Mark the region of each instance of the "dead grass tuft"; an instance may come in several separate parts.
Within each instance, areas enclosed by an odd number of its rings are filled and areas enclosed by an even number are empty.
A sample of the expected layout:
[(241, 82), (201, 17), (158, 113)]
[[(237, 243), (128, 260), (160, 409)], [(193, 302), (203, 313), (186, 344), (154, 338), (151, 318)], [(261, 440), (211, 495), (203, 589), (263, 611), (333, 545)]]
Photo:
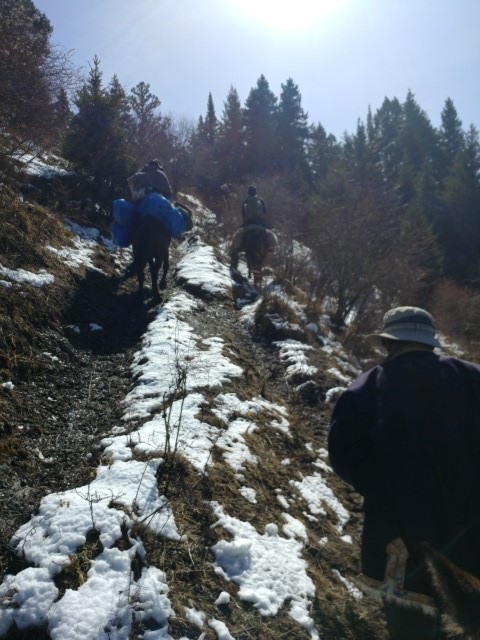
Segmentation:
[(274, 293), (266, 293), (256, 310), (254, 321), (254, 331), (256, 336), (269, 342), (288, 339), (307, 340), (304, 328), (304, 321), (287, 301)]
[(0, 423), (0, 464), (4, 464), (9, 463), (11, 459), (20, 455), (23, 445), (21, 439), (16, 435), (4, 435), (4, 433), (8, 431), (8, 427), (6, 428), (4, 424)]
[(70, 561), (54, 579), (56, 585), (59, 590), (59, 598), (62, 597), (67, 589), (76, 590), (86, 582), (88, 573), (93, 559), (102, 553), (103, 547), (99, 539), (101, 534), (95, 530), (91, 530), (87, 536), (86, 543), (77, 549), (76, 553), (70, 556)]

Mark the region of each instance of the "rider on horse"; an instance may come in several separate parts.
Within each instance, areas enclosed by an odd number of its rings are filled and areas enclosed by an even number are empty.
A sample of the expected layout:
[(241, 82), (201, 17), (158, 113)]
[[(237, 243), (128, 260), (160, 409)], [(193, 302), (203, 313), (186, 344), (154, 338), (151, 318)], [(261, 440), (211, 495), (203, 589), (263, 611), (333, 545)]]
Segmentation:
[(270, 228), (267, 218), (267, 211), (265, 203), (263, 199), (257, 195), (257, 190), (255, 186), (251, 185), (248, 189), (248, 194), (242, 205), (242, 226), (236, 233), (233, 239), (230, 253), (232, 269), (237, 269), (240, 252), (245, 250), (244, 241), (248, 233), (254, 231), (258, 231), (266, 234), (266, 230)]
[(132, 195), (133, 202), (140, 202), (148, 192), (157, 192), (168, 200), (171, 200), (173, 196), (172, 188), (168, 179), (159, 160), (155, 159), (149, 162), (140, 170), (127, 179), (128, 184)]

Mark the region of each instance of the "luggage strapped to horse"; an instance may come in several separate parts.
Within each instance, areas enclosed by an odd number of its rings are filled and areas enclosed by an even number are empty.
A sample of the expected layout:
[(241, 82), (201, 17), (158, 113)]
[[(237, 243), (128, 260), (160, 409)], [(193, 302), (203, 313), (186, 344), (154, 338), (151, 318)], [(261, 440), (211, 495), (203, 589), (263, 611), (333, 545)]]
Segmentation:
[(173, 206), (166, 198), (155, 192), (151, 192), (144, 197), (138, 206), (124, 199), (113, 200), (113, 214), (114, 220), (111, 228), (113, 244), (122, 248), (127, 247), (131, 244), (131, 229), (138, 216), (146, 215), (156, 218), (163, 224), (172, 238), (179, 238), (184, 232), (192, 230), (194, 226), (194, 219), (193, 212), (184, 204), (177, 202)]

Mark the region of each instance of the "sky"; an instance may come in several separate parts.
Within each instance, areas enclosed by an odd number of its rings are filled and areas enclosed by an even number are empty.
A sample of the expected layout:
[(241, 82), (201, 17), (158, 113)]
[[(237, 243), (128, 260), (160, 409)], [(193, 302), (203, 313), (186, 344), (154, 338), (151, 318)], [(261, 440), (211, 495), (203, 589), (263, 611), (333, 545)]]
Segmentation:
[(52, 42), (74, 52), (72, 61), (87, 72), (95, 54), (100, 58), (105, 84), (116, 74), (127, 92), (143, 80), (161, 101), (161, 113), (194, 122), (206, 114), (208, 95), (212, 94), (217, 117), (221, 118), (226, 97), (232, 86), (237, 90), (242, 106), (263, 73), (274, 95), (280, 97), (282, 84), (290, 77), (298, 87), (309, 123), (319, 124), (340, 140), (345, 133), (355, 133), (358, 119), (365, 121), (369, 107), (375, 112), (386, 98), (404, 101), (409, 89), (436, 128), (441, 125), (441, 113), (447, 98), (452, 99), (465, 131), (472, 124), (480, 131), (480, 85), (477, 80), (480, 63), (480, 2), (476, 0), (293, 0), (120, 0), (35, 0), (36, 7), (46, 14), (53, 26)]
[[(122, 525), (130, 532), (135, 523), (144, 522), (155, 534), (174, 540), (188, 540), (176, 527), (175, 505), (158, 493), (156, 474), (168, 432), (179, 435), (178, 449), (201, 475), (213, 465), (212, 449), (215, 445), (235, 473), (239, 486), (239, 513), (242, 501), (256, 504), (256, 491), (245, 482), (245, 463), (263, 464), (250, 450), (244, 434), (260, 429), (290, 431), (288, 408), (260, 397), (242, 399), (221, 390), (225, 383), (244, 374), (218, 335), (200, 334), (189, 325), (189, 316), (204, 303), (184, 290), (171, 295), (149, 324), (131, 364), (134, 384), (123, 400), (123, 422), (113, 425), (100, 444), (110, 464), (99, 466), (91, 484), (43, 497), (37, 514), (17, 530), (10, 543), (31, 565), (15, 575), (6, 575), (0, 586), (0, 637), (16, 623), (19, 630), (47, 623), (51, 640), (123, 640), (129, 637), (133, 617), (147, 624), (143, 640), (171, 640), (167, 621), (173, 613), (166, 575), (147, 561), (137, 582), (131, 583), (131, 563), (135, 554), (145, 557), (145, 548), (139, 535), (129, 535), (131, 549), (118, 548), (115, 543), (122, 535)], [(306, 518), (316, 521), (331, 517), (344, 545), (352, 545), (351, 538), (343, 532), (350, 515), (328, 484), (333, 473), (327, 462), (327, 450), (306, 444), (316, 457), (314, 473), (290, 480), (291, 492), (276, 492), (281, 517), (258, 532), (251, 523), (228, 513), (215, 499), (210, 504), (217, 526), (231, 535), (213, 545), (214, 571), (218, 578), (217, 607), (229, 603), (230, 595), (223, 589), (228, 580), (238, 585), (238, 596), (266, 616), (273, 616), (283, 607), (315, 640), (320, 637), (309, 612), (316, 588), (309, 575), (306, 554), (309, 539), (304, 524), (288, 513), (293, 500), (303, 498)], [(176, 278), (212, 296), (231, 298), (231, 271), (216, 256), (212, 247), (203, 243), (201, 236), (197, 241), (180, 243)], [(119, 267), (131, 258), (128, 250), (119, 251), (97, 230), (66, 221), (74, 236), (74, 246), (51, 250), (73, 268), (94, 267), (92, 260), (98, 242), (116, 254)], [(87, 579), (77, 590), (68, 589), (59, 600), (54, 578), (83, 543), (94, 522), (104, 549), (92, 562)], [(290, 339), (274, 343), (285, 366), (287, 380), (301, 374), (314, 377), (318, 370), (307, 362), (311, 345)], [(183, 616), (199, 630), (195, 640), (202, 640), (206, 629), (213, 628), (219, 640), (235, 640), (224, 622), (186, 603), (183, 611), (175, 611), (175, 616)], [(53, 275), (7, 269), (0, 264), (0, 287), (52, 286)], [(322, 335), (324, 349), (339, 361), (339, 368), (329, 370), (345, 386), (356, 374), (333, 334)], [(177, 367), (186, 371), (186, 399), (174, 401), (169, 422), (158, 411), (164, 396), (171, 391)], [(216, 390), (209, 408), (227, 425), (223, 430), (203, 422), (197, 417), (206, 400), (205, 390)], [(243, 325), (251, 326), (260, 297), (254, 304), (237, 300)], [(215, 215), (195, 199), (184, 196), (197, 209), (199, 231), (206, 220), (210, 225)], [(336, 570), (335, 576), (346, 588), (352, 598), (362, 598), (357, 588)], [(76, 331), (104, 331), (93, 317), (89, 326)], [(2, 383), (5, 392), (15, 393), (15, 384), (10, 380)], [(257, 426), (256, 419), (267, 414), (267, 426)], [(278, 289), (287, 304), (297, 305)], [(129, 422), (139, 425), (129, 433)], [(282, 461), (288, 471), (289, 458)], [(325, 536), (320, 544), (329, 544)]]

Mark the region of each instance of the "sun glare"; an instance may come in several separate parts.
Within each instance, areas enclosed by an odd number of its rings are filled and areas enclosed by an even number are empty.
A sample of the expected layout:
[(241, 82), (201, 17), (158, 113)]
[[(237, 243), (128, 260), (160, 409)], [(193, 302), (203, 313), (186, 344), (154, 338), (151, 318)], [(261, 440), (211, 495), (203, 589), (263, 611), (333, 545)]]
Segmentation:
[(347, 0), (233, 0), (238, 12), (250, 20), (254, 21), (267, 29), (284, 31), (293, 30), (306, 30), (316, 25), (340, 8)]

